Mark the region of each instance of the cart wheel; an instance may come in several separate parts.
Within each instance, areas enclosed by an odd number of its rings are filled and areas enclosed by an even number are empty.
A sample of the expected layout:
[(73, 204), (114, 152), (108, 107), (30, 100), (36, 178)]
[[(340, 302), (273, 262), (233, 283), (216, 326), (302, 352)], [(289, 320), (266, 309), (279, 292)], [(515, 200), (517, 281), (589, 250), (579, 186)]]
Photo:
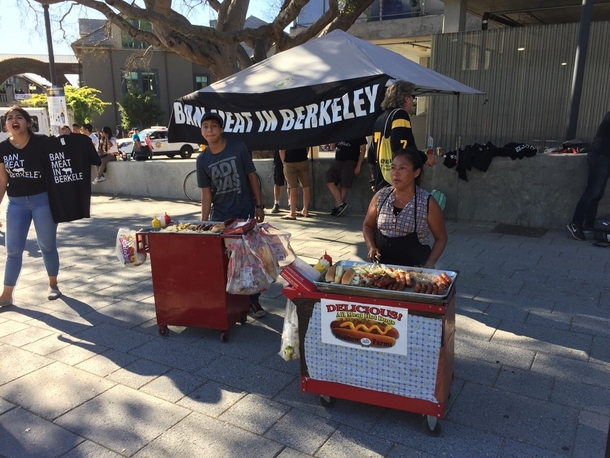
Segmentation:
[(226, 343), (229, 339), (229, 333), (224, 331), (220, 333), (220, 340), (222, 343)]
[(243, 316), (240, 320), (239, 322), (243, 325), (247, 323), (247, 316)]
[(158, 331), (161, 336), (166, 337), (167, 337), (169, 333), (168, 326), (166, 325), (159, 325), (159, 327)]
[(437, 437), (441, 434), (442, 430), (441, 424), (438, 420), (437, 417), (428, 415), (424, 418), (423, 425), (424, 430), (429, 436)]
[(336, 399), (329, 396), (321, 395), (320, 396), (319, 400), (321, 405), (326, 408), (330, 408), (334, 406)]

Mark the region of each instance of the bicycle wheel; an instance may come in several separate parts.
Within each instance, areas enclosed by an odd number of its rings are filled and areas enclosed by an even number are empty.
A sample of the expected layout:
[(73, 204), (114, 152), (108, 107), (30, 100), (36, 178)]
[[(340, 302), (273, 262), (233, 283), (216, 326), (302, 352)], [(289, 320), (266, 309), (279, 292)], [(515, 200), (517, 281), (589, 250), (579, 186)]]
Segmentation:
[(197, 185), (197, 181), (196, 170), (195, 170), (186, 175), (183, 185), (183, 190), (187, 198), (192, 202), (201, 203), (201, 189)]

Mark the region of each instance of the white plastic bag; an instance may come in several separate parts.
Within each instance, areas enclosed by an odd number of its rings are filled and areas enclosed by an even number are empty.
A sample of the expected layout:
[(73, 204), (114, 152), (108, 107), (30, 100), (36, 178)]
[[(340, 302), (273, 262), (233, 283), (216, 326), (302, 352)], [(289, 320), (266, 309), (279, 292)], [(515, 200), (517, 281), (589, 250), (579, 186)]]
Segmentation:
[(120, 228), (117, 233), (115, 253), (123, 266), (138, 266), (144, 263), (147, 258), (146, 252), (139, 252), (137, 249), (136, 236), (136, 232), (127, 228)]
[(290, 244), (291, 233), (281, 232), (269, 223), (260, 223), (259, 225), (261, 236), (266, 240), (274, 254), (278, 262), (279, 267), (282, 268), (293, 262), (295, 258), (295, 254)]
[(296, 305), (288, 299), (286, 306), (284, 322), (281, 343), (281, 348), (279, 354), (285, 361), (289, 361), (299, 359), (299, 336), (298, 319)]
[(257, 293), (267, 289), (274, 280), (269, 276), (265, 270), (262, 259), (253, 252), (248, 245), (242, 236), (232, 242), (227, 249), (229, 256), (226, 290), (229, 294), (244, 295), (249, 295)]

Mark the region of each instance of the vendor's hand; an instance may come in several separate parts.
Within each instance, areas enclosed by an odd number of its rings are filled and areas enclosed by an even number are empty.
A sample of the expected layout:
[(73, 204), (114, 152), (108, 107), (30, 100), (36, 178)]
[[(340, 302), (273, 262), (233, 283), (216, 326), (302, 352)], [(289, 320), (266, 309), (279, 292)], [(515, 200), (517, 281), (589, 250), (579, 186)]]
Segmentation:
[(367, 255), (367, 259), (371, 262), (375, 262), (379, 260), (381, 258), (381, 254), (377, 247), (373, 248), (370, 248)]
[(255, 211), (255, 217), (257, 222), (260, 223), (264, 222), (265, 215), (264, 213), (264, 209), (260, 208), (256, 208)]

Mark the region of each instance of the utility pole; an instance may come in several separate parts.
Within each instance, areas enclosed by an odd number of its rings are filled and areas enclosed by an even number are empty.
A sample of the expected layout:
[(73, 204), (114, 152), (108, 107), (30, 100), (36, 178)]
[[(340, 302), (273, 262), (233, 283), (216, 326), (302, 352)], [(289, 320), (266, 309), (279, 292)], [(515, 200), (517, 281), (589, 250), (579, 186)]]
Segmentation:
[(54, 88), (57, 84), (57, 81), (55, 67), (52, 38), (50, 22), (49, 5), (45, 4), (43, 6), (45, 25), (47, 41), (49, 61), (50, 80)]
[(577, 129), (580, 104), (588, 44), (590, 26), (591, 26), (593, 7), (593, 0), (582, 0), (581, 16), (575, 62), (568, 117), (566, 125), (566, 136), (565, 140), (570, 140), (575, 138)]

